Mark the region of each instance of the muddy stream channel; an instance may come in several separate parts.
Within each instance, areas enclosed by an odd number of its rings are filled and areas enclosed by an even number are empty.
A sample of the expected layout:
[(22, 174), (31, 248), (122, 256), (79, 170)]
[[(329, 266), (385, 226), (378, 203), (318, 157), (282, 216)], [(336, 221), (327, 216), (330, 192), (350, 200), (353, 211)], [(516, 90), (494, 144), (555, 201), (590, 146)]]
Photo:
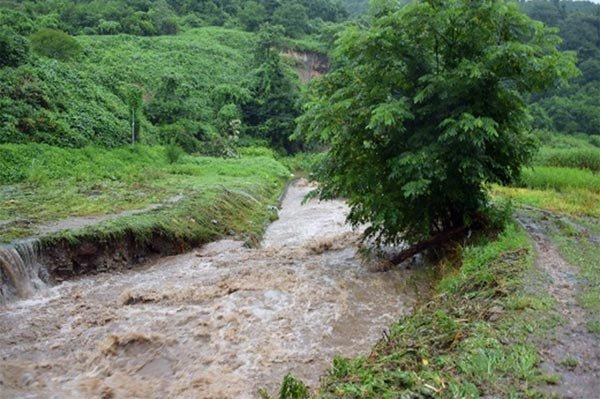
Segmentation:
[(358, 234), (344, 223), (347, 207), (340, 201), (302, 203), (302, 199), (311, 189), (302, 180), (290, 187), (284, 199), (278, 220), (269, 226), (260, 248), (246, 248), (241, 241), (221, 240), (186, 254), (159, 259), (130, 271), (83, 277), (39, 290), (28, 298), (0, 305), (0, 398), (254, 398), (261, 387), (274, 394), (284, 374), (292, 372), (314, 388), (335, 355), (348, 356), (366, 354), (390, 324), (411, 309), (420, 291), (415, 271), (400, 269), (373, 273), (373, 267), (357, 255)]

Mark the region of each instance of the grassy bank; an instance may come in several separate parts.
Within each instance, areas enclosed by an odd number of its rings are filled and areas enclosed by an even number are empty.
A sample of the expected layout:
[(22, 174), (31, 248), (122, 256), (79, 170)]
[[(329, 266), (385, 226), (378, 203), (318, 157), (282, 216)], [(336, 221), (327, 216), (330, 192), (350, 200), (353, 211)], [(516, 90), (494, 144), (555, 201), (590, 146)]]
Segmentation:
[(547, 301), (524, 289), (526, 274), (533, 273), (533, 258), (531, 246), (524, 232), (510, 224), (498, 239), (465, 248), (461, 267), (452, 275), (439, 283), (437, 295), (411, 315), (392, 326), (388, 337), (379, 343), (368, 357), (349, 360), (337, 359), (323, 384), (318, 397), (367, 398), (420, 397), (474, 398), (489, 394), (505, 397), (533, 397), (535, 393), (532, 387), (545, 377), (537, 368), (538, 358), (536, 348), (526, 341), (531, 331), (538, 330), (540, 321), (537, 312), (548, 307)]
[(511, 199), (516, 205), (527, 205), (546, 209), (561, 214), (573, 216), (585, 216), (600, 217), (600, 153), (600, 149), (592, 144), (592, 138), (587, 140), (570, 136), (552, 135), (546, 138), (548, 142), (540, 149), (533, 166), (522, 171), (521, 179), (512, 187), (493, 186), (492, 191), (493, 195)]
[[(93, 229), (106, 235), (122, 233), (127, 230), (134, 230), (142, 237), (157, 229), (165, 234), (180, 237), (199, 237), (215, 231), (227, 230), (228, 223), (218, 225), (230, 212), (237, 219), (244, 219), (247, 223), (231, 220), (232, 226), (248, 228), (251, 221), (262, 228), (261, 220), (267, 220), (266, 205), (274, 202), (290, 172), (270, 156), (244, 156), (238, 159), (228, 159), (188, 156), (172, 148), (137, 146), (110, 150), (91, 147), (80, 149), (64, 149), (42, 145), (0, 145), (0, 154), (0, 240), (5, 242), (37, 234), (38, 226), (66, 218), (110, 214), (157, 205), (152, 211), (113, 220), (85, 230)], [(242, 209), (235, 210), (237, 203)]]
[[(540, 335), (553, 321), (541, 311), (550, 309), (550, 300), (536, 293), (542, 290), (531, 289), (535, 275), (533, 250), (525, 233), (514, 224), (509, 224), (497, 239), (486, 239), (464, 249), (458, 268), (449, 263), (443, 264), (449, 275), (438, 284), (437, 292), (430, 301), (416, 309), (413, 314), (398, 321), (375, 347), (369, 356), (350, 359), (335, 359), (314, 398), (473, 398), (489, 395), (501, 397), (537, 397), (541, 395), (534, 387), (547, 381), (552, 382), (555, 377), (543, 374), (538, 368), (539, 359), (536, 347), (528, 339), (534, 331)], [(307, 393), (287, 380), (284, 385), (285, 390), (297, 392), (283, 397), (308, 397)]]

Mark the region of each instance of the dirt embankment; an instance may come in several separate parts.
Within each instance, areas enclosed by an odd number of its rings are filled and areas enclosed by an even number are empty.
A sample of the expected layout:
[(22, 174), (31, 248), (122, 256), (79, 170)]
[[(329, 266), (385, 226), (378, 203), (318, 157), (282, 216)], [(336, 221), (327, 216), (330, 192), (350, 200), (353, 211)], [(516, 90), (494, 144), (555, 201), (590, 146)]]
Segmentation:
[(325, 55), (320, 53), (309, 51), (287, 50), (281, 55), (293, 61), (295, 69), (301, 81), (305, 83), (315, 78), (326, 74), (329, 70), (329, 58)]
[(70, 278), (83, 275), (126, 270), (132, 268), (136, 265), (157, 257), (173, 255), (189, 250), (194, 246), (201, 243), (169, 238), (154, 234), (151, 238), (140, 241), (133, 233), (129, 233), (124, 236), (115, 239), (100, 242), (93, 237), (86, 237), (79, 240), (75, 243), (63, 238), (46, 245), (40, 255), (40, 263), (46, 266), (52, 279), (59, 281)]

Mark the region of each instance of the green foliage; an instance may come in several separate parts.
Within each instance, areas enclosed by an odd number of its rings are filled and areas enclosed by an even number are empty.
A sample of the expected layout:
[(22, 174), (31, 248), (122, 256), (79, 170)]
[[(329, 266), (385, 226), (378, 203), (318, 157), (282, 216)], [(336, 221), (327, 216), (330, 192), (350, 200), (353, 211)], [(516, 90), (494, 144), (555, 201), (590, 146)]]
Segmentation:
[(116, 146), (128, 142), (128, 115), (127, 108), (123, 103), (109, 88), (99, 85), (88, 77), (81, 67), (72, 63), (63, 63), (43, 57), (16, 68), (0, 68), (0, 101), (2, 112), (0, 112), (0, 142), (26, 143), (31, 142), (41, 142), (55, 145), (72, 147), (95, 143), (110, 147)]
[(63, 61), (67, 61), (78, 56), (82, 52), (82, 48), (76, 39), (61, 31), (50, 29), (41, 29), (30, 37), (32, 48), (35, 52), (41, 55)]
[(0, 68), (5, 66), (16, 67), (27, 62), (29, 58), (30, 48), (30, 43), (26, 38), (16, 33), (10, 29), (4, 29), (0, 34)]
[(583, 169), (587, 169), (596, 172), (600, 172), (600, 149), (596, 148), (568, 149), (556, 149), (542, 148), (542, 149), (536, 158), (535, 163), (544, 166), (562, 167)]
[[(147, 234), (157, 230), (184, 238), (203, 237), (210, 238), (203, 233), (208, 226), (214, 234), (221, 232), (227, 225), (212, 226), (211, 220), (217, 212), (225, 218), (232, 218), (247, 226), (253, 216), (238, 210), (246, 203), (244, 195), (235, 195), (234, 192), (246, 192), (261, 201), (276, 198), (283, 183), (289, 176), (289, 171), (270, 156), (246, 156), (236, 159), (197, 157), (182, 154), (180, 150), (157, 146), (153, 147), (138, 145), (112, 149), (97, 147), (69, 149), (36, 144), (23, 145), (2, 144), (0, 151), (0, 221), (23, 220), (35, 223), (62, 219), (67, 217), (116, 213), (133, 209), (141, 209), (153, 204), (170, 204), (173, 197), (178, 198), (177, 207), (166, 213), (153, 212), (145, 217), (135, 217), (106, 227), (107, 234), (122, 233), (134, 225)], [(16, 223), (0, 230), (0, 242), (31, 235), (31, 231)], [(252, 214), (268, 218), (265, 209), (252, 200)], [(260, 230), (263, 222), (256, 221), (257, 225), (250, 226), (253, 231)], [(190, 218), (195, 219), (199, 224), (189, 223)], [(224, 200), (228, 208), (221, 207)]]
[(347, 195), (351, 209), (348, 220), (354, 225), (369, 224), (367, 235), (386, 242), (419, 241), (446, 230), (474, 224), (488, 207), (486, 184), (509, 182), (519, 175), (520, 169), (533, 155), (534, 141), (529, 132), (529, 119), (523, 93), (542, 90), (575, 74), (572, 55), (560, 53), (556, 48), (558, 39), (540, 23), (535, 23), (520, 12), (518, 6), (505, 2), (454, 0), (445, 2), (425, 1), (413, 3), (403, 8), (382, 9), (367, 31), (349, 28), (340, 40), (336, 51), (339, 67), (314, 85), (305, 115), (300, 118), (298, 136), (323, 142), (332, 146), (317, 174), (322, 183), (319, 189), (321, 199)]
[(529, 341), (532, 330), (543, 335), (550, 323), (547, 313), (549, 306), (547, 298), (526, 293), (523, 287), (526, 276), (534, 273), (532, 249), (526, 234), (510, 223), (499, 237), (469, 246), (462, 252), (459, 268), (439, 283), (436, 294), (410, 315), (399, 320), (376, 346), (367, 358), (335, 359), (315, 398), (471, 398), (493, 396), (512, 398), (521, 397), (542, 397), (541, 393), (532, 389), (542, 378), (537, 350)]
[(126, 147), (110, 150), (99, 147), (87, 147), (80, 149), (70, 149), (44, 145), (1, 144), (0, 149), (0, 185), (26, 182), (35, 183), (57, 181), (63, 179), (73, 179), (77, 181), (99, 179), (125, 180), (129, 176), (134, 176), (134, 171), (142, 169), (147, 165), (153, 165), (157, 167), (166, 162), (161, 147)]
[(258, 2), (254, 1), (246, 1), (242, 9), (238, 13), (238, 17), (244, 28), (248, 31), (257, 31), (261, 24), (265, 22), (267, 17), (267, 11), (264, 5)]
[(298, 79), (281, 59), (279, 54), (281, 41), (281, 28), (277, 26), (263, 25), (259, 34), (259, 38), (255, 51), (255, 69), (250, 72), (249, 85), (251, 97), (242, 107), (245, 122), (248, 126), (245, 133), (251, 136), (268, 140), (273, 147), (290, 152), (297, 150), (298, 146), (291, 143), (289, 137), (294, 130), (296, 125), (295, 119), (299, 114), (299, 96)]
[(280, 161), (285, 165), (292, 171), (297, 174), (310, 176), (314, 171), (326, 155), (325, 153), (305, 152), (298, 152), (296, 154), (282, 158)]
[(302, 381), (294, 378), (291, 374), (288, 374), (284, 377), (281, 389), (280, 388), (279, 399), (309, 399), (309, 393), (307, 388)]
[(583, 134), (575, 135), (568, 135), (542, 130), (536, 130), (533, 132), (538, 141), (545, 147), (556, 149), (593, 149), (594, 147), (593, 141), (595, 136), (591, 136)]
[(16, 68), (0, 68), (0, 142), (40, 142), (61, 146), (78, 147), (95, 144), (112, 147), (131, 142), (133, 126), (135, 141), (168, 143), (173, 139), (188, 152), (214, 148), (217, 156), (231, 151), (224, 149), (235, 144), (237, 135), (243, 129), (241, 107), (250, 97), (246, 80), (255, 41), (252, 34), (218, 28), (205, 28), (176, 36), (156, 38), (139, 38), (128, 36), (104, 37), (77, 37), (85, 50), (85, 56), (68, 63), (59, 62), (45, 57), (33, 58)]
[(125, 101), (129, 109), (129, 117), (131, 130), (131, 144), (134, 145), (140, 141), (140, 127), (141, 113), (143, 102), (143, 90), (139, 86), (133, 85), (127, 85), (122, 89)]
[(195, 1), (183, 0), (149, 1), (127, 0), (67, 0), (49, 3), (30, 0), (2, 4), (2, 7), (12, 7), (0, 16), (1, 25), (5, 27), (4, 20), (26, 30), (30, 29), (32, 25), (62, 30), (74, 34), (99, 34), (108, 35), (124, 33), (142, 36), (175, 35), (184, 27), (199, 27), (208, 25), (233, 27), (239, 25), (249, 31), (256, 31), (262, 22), (273, 21), (290, 27), (289, 32), (293, 35), (307, 31), (311, 25), (319, 25), (322, 21), (337, 22), (347, 18), (347, 12), (339, 2), (332, 0), (288, 0), (284, 1), (262, 0), (251, 1), (239, 0), (218, 1), (214, 0)]
[(521, 186), (534, 189), (547, 190), (566, 191), (576, 189), (589, 191), (595, 193), (600, 193), (600, 174), (585, 170), (571, 168), (557, 167), (549, 167), (537, 166), (530, 169), (524, 169), (520, 181)]
[(165, 152), (168, 162), (172, 164), (177, 162), (184, 156), (185, 152), (176, 144), (175, 145), (175, 141), (173, 141), (166, 146), (165, 147)]
[(275, 11), (273, 15), (272, 22), (273, 24), (280, 25), (285, 27), (285, 34), (290, 37), (295, 38), (299, 37), (308, 32), (309, 28), (309, 23), (307, 9), (302, 4), (292, 3), (285, 3)]
[[(520, 1), (520, 5), (529, 16), (559, 29), (559, 34), (563, 41), (560, 48), (577, 52), (578, 60), (578, 66), (582, 73), (569, 87), (560, 87), (548, 90), (544, 95), (533, 98), (546, 115), (535, 114), (537, 126), (553, 129), (570, 134), (576, 133), (597, 134), (600, 130), (600, 28), (600, 5), (589, 2), (531, 0), (533, 1)], [(546, 125), (549, 120), (551, 125)]]

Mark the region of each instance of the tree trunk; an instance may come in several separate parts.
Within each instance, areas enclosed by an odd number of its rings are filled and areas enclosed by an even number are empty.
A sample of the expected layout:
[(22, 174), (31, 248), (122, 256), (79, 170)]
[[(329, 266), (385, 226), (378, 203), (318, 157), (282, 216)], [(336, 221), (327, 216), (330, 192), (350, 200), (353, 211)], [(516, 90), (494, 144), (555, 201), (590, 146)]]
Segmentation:
[(131, 135), (132, 145), (135, 145), (135, 112), (133, 108), (132, 107), (131, 114)]
[(438, 247), (444, 244), (462, 237), (467, 231), (468, 227), (464, 225), (454, 228), (448, 229), (426, 240), (420, 242), (402, 251), (393, 257), (391, 261), (395, 266), (410, 258), (426, 250), (434, 247)]

